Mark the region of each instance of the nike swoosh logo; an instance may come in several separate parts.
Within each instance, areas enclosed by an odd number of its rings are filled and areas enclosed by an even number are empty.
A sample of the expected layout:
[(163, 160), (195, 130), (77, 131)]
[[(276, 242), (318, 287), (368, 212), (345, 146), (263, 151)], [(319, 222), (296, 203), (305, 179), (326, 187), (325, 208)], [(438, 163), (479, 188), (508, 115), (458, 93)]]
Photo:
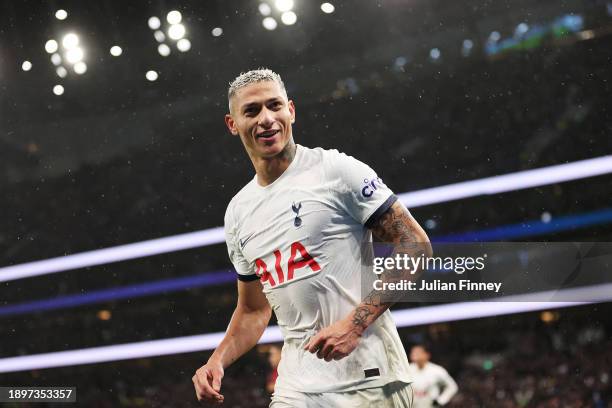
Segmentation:
[(239, 242), (241, 249), (244, 249), (245, 246), (248, 242), (254, 235), (254, 233), (252, 233), (250, 234), (244, 238), (239, 240)]

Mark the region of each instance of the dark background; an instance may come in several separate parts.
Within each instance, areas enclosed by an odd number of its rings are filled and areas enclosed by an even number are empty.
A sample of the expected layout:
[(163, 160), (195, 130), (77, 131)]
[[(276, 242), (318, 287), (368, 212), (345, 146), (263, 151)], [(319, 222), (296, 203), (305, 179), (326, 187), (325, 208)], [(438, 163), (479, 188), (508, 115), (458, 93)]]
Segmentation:
[[(480, 1), (420, 0), (338, 1), (332, 14), (321, 13), (319, 2), (296, 1), (297, 24), (270, 31), (263, 29), (257, 1), (155, 2), (0, 1), (0, 267), (220, 226), (228, 200), (253, 176), (253, 168), (238, 139), (228, 133), (223, 122), (228, 82), (241, 72), (264, 65), (281, 74), (298, 111), (293, 133), (297, 144), (338, 149), (370, 164), (396, 193), (608, 155), (612, 152), (610, 113), (612, 6), (604, 1)], [(434, 360), (445, 365), (461, 387), (451, 406), (585, 406), (610, 407), (610, 305), (604, 304), (555, 311), (553, 320), (534, 313), (400, 329), (405, 346), (424, 340), (432, 345)], [(0, 358), (223, 331), (235, 304), (234, 283), (219, 284), (90, 303), (78, 306), (0, 314)], [(581, 227), (579, 222), (554, 232), (531, 233), (530, 225), (549, 218), (584, 217), (612, 208), (610, 174), (574, 181), (410, 209), (433, 238), (511, 225), (525, 226), (521, 240), (558, 241), (611, 241), (611, 218)], [(207, 352), (0, 375), (0, 385), (77, 385), (79, 405), (91, 407), (138, 406), (196, 406), (190, 376), (209, 357)], [(25, 279), (0, 283), (0, 312), (2, 307), (217, 271), (232, 273), (223, 244)], [(269, 400), (263, 388), (268, 368), (263, 354), (253, 350), (227, 372), (224, 388), (228, 406), (266, 406)], [(59, 79), (44, 47), (46, 41), (72, 31), (80, 36), (88, 72)], [(147, 20), (152, 14), (163, 19), (171, 9), (180, 9), (192, 48), (183, 54), (173, 46), (171, 56), (161, 58)], [(528, 46), (514, 30), (521, 23), (546, 30), (535, 46)], [(557, 23), (567, 14), (582, 18), (582, 27), (572, 30)], [(490, 50), (505, 40), (515, 40), (513, 48), (491, 54)], [(160, 79), (151, 83), (144, 78), (146, 70), (158, 70)], [(121, 45), (124, 54), (113, 58), (108, 51), (112, 45)], [(63, 22), (53, 16), (59, 7), (70, 13)], [(57, 83), (66, 89), (60, 97), (51, 92)], [(461, 49), (465, 38), (474, 42), (470, 52)], [(24, 59), (34, 64), (29, 72), (20, 69)], [(501, 41), (489, 42), (492, 31), (500, 32)], [(224, 29), (220, 37), (210, 35), (214, 26)], [(99, 311), (110, 311), (110, 320), (99, 319)], [(442, 54), (436, 61), (429, 56), (434, 47)]]

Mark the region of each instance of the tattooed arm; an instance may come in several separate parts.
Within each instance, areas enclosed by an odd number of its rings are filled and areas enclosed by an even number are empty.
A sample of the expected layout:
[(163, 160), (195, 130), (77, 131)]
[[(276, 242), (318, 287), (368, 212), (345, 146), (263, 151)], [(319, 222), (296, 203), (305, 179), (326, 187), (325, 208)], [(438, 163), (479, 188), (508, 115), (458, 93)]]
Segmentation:
[[(373, 290), (363, 300), (347, 317), (323, 329), (306, 344), (305, 349), (312, 353), (317, 352), (317, 356), (327, 361), (338, 360), (345, 357), (355, 349), (363, 332), (383, 313), (393, 304), (395, 299), (390, 299), (379, 291)], [(406, 254), (412, 258), (420, 255), (431, 256), (432, 250), (427, 235), (408, 211), (400, 202), (396, 201), (376, 222), (372, 228), (373, 235), (380, 241), (394, 244), (393, 257), (397, 254)], [(388, 269), (380, 277), (385, 282), (398, 281), (402, 279), (414, 279), (417, 275), (408, 270)]]
[[(428, 238), (425, 232), (402, 204), (397, 200), (388, 211), (381, 216), (371, 229), (375, 238), (382, 242), (394, 245), (393, 257), (397, 254), (405, 254), (412, 258), (422, 254), (426, 257), (432, 256), (432, 249)], [(354, 310), (352, 322), (356, 327), (360, 327), (364, 330), (379, 316), (393, 304), (397, 299), (390, 299), (392, 294), (386, 293), (384, 297), (382, 291), (372, 290), (363, 300), (361, 304)], [(387, 270), (379, 277), (385, 282), (393, 282), (406, 279), (415, 280), (418, 276), (418, 271), (414, 271), (392, 268)], [(399, 293), (393, 292), (397, 296), (402, 297)]]

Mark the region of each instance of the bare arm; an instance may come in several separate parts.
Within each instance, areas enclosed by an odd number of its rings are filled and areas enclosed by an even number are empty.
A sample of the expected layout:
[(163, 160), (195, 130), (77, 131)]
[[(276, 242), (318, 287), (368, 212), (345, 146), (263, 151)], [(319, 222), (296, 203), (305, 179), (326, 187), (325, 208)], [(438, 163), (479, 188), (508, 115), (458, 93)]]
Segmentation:
[(209, 360), (217, 361), (222, 364), (225, 369), (240, 357), (256, 345), (268, 324), (271, 317), (271, 308), (262, 290), (262, 283), (258, 280), (249, 282), (245, 282), (238, 280), (238, 300), (236, 308), (233, 314), (224, 338), (210, 358)]
[(269, 322), (271, 315), (271, 308), (262, 290), (262, 286), (260, 280), (245, 282), (238, 280), (238, 301), (225, 335), (223, 339), (205, 365), (198, 369), (192, 379), (194, 384), (198, 400), (214, 401), (219, 403), (223, 402), (223, 396), (219, 393), (224, 370), (257, 344)]
[[(432, 256), (432, 249), (428, 238), (425, 232), (402, 204), (397, 200), (388, 211), (381, 216), (372, 229), (373, 235), (379, 240), (386, 243), (393, 244), (394, 248), (393, 256), (397, 254), (406, 254), (411, 257), (416, 257), (423, 254), (427, 257)], [(352, 314), (352, 321), (357, 331), (363, 332), (373, 321), (391, 306), (393, 302), (381, 300), (381, 293), (373, 289), (356, 308)], [(381, 278), (385, 281), (390, 281), (410, 278), (414, 279), (418, 276), (414, 272), (401, 270), (387, 270)]]
[[(383, 313), (395, 302), (383, 300), (381, 293), (373, 289), (363, 300), (345, 319), (341, 320), (322, 330), (309, 341), (305, 348), (312, 353), (317, 352), (317, 356), (327, 361), (338, 360), (345, 357), (355, 349), (363, 332)], [(396, 201), (377, 221), (372, 228), (373, 235), (380, 241), (394, 244), (394, 254), (406, 254), (411, 257), (420, 255), (431, 256), (432, 250), (427, 235), (408, 211), (400, 202)], [(409, 278), (413, 279), (417, 276), (405, 270), (388, 270), (381, 277), (383, 281), (391, 281)]]

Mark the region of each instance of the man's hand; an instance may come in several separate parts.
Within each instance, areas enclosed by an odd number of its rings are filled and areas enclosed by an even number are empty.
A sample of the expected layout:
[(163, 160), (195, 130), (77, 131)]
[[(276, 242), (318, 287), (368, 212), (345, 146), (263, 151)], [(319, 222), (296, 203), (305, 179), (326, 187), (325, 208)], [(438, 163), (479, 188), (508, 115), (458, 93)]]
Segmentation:
[(354, 324), (353, 320), (347, 319), (343, 319), (323, 329), (309, 340), (304, 349), (313, 353), (317, 352), (317, 357), (323, 359), (328, 362), (332, 360), (339, 360), (349, 355), (357, 346), (363, 332), (363, 328)]
[(198, 401), (202, 401), (220, 404), (224, 402), (224, 396), (220, 394), (221, 382), (224, 375), (224, 371), (223, 366), (219, 363), (212, 362), (210, 361), (198, 369), (192, 379)]

